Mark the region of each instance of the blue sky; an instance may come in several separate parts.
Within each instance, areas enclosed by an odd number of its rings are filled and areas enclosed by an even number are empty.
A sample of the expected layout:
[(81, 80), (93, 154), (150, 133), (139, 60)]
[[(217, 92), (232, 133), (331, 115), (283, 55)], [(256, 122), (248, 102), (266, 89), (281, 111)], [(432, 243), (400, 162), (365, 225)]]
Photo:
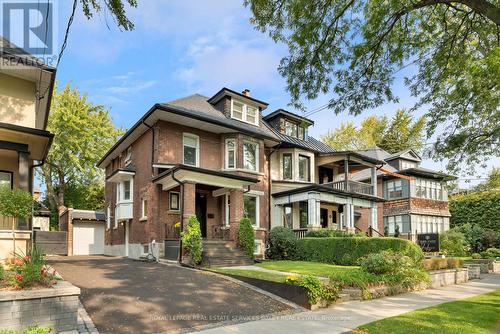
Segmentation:
[[(238, 91), (249, 88), (252, 96), (269, 103), (269, 112), (279, 107), (286, 107), (289, 100), (284, 79), (276, 72), (280, 59), (287, 54), (286, 48), (273, 42), (267, 35), (255, 30), (249, 21), (250, 11), (242, 6), (242, 0), (215, 0), (207, 1), (185, 0), (165, 0), (146, 1), (142, 0), (137, 9), (129, 9), (128, 13), (136, 28), (130, 32), (121, 32), (109, 16), (102, 14), (89, 21), (84, 17), (79, 7), (69, 36), (68, 45), (58, 70), (57, 77), (60, 86), (70, 83), (88, 96), (92, 102), (108, 106), (116, 126), (128, 128), (156, 102), (164, 102), (195, 93), (211, 96), (224, 85)], [(414, 100), (403, 86), (405, 71), (400, 71), (396, 84), (401, 102), (397, 105), (391, 104), (355, 117), (346, 114), (334, 115), (331, 111), (325, 110), (310, 117), (317, 123), (310, 133), (317, 137), (347, 121), (358, 123), (366, 116), (374, 114), (391, 116), (398, 107), (410, 107)], [(66, 21), (69, 16), (71, 1), (58, 1), (59, 41), (63, 38)], [(328, 96), (322, 96), (306, 104), (310, 110), (328, 102)], [(425, 160), (422, 166), (439, 170), (445, 169), (443, 164)], [(489, 167), (500, 164), (499, 158), (488, 162)], [(483, 178), (488, 171), (480, 171)], [(467, 187), (462, 180), (461, 185)]]

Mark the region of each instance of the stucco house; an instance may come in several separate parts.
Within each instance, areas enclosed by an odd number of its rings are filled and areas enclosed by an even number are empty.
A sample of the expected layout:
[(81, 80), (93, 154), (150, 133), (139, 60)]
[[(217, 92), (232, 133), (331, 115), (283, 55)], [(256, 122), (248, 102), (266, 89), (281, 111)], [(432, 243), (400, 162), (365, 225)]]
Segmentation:
[[(0, 36), (0, 180), (0, 186), (22, 189), (32, 193), (34, 168), (43, 164), (52, 141), (53, 135), (45, 130), (46, 128), (55, 76), (55, 69), (42, 64), (35, 58)], [(7, 217), (0, 217), (0, 259), (6, 259), (13, 251), (12, 219)], [(15, 227), (16, 251), (26, 251), (26, 247), (31, 237), (32, 219), (18, 219)]]
[[(240, 264), (245, 262), (235, 249), (236, 234), (241, 218), (249, 217), (255, 230), (255, 255), (263, 258), (268, 231), (275, 226), (290, 226), (300, 238), (308, 229), (341, 228), (355, 232), (355, 208), (367, 208), (373, 229), (380, 230), (377, 215), (377, 204), (385, 200), (377, 195), (376, 169), (386, 162), (355, 152), (337, 152), (308, 135), (308, 129), (314, 122), (298, 115), (279, 109), (265, 116), (261, 115), (269, 104), (251, 96), (247, 89), (241, 93), (224, 87), (211, 97), (196, 94), (166, 103), (158, 103), (152, 106), (103, 157), (97, 165), (106, 171), (106, 217), (105, 254), (138, 257), (149, 252), (153, 241), (160, 246), (160, 252), (175, 259), (179, 257), (179, 251), (170, 252), (168, 247), (179, 245), (179, 234), (191, 215), (198, 218), (210, 263)], [(362, 182), (352, 180), (353, 173), (366, 170), (373, 178)]]

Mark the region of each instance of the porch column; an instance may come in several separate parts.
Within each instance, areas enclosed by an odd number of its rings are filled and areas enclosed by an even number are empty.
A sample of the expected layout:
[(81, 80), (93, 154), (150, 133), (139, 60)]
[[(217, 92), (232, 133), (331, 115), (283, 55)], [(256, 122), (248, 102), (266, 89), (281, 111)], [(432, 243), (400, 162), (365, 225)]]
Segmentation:
[(377, 188), (377, 176), (376, 167), (372, 167), (371, 170), (371, 183), (372, 187), (373, 195), (376, 196), (378, 195)]
[(186, 228), (189, 218), (196, 215), (195, 205), (196, 191), (196, 185), (193, 183), (184, 183), (182, 189), (182, 201), (183, 225), (184, 229)]
[(307, 225), (309, 228), (316, 229), (321, 228), (320, 217), (320, 193), (316, 193), (312, 192), (314, 193), (309, 193), (307, 199), (307, 218), (308, 220)]
[(351, 204), (345, 204), (344, 207), (344, 219), (346, 228), (348, 232), (354, 232), (354, 212), (353, 205)]
[(344, 190), (348, 191), (349, 190), (348, 185), (349, 169), (348, 160), (346, 157), (344, 160)]
[(373, 202), (369, 210), (370, 210), (370, 226), (374, 229), (378, 231), (378, 226), (377, 207), (377, 203), (375, 202)]
[(237, 231), (241, 220), (244, 216), (244, 207), (243, 192), (238, 190), (230, 190), (230, 208), (229, 212), (230, 220), (230, 240), (237, 241)]

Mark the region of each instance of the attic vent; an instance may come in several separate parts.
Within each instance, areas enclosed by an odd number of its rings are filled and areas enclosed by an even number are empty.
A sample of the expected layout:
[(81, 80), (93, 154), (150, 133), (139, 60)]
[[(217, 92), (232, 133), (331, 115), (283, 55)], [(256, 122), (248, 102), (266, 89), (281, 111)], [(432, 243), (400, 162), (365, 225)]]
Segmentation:
[(250, 91), (249, 89), (246, 89), (242, 91), (242, 94), (247, 97), (250, 97), (251, 96)]

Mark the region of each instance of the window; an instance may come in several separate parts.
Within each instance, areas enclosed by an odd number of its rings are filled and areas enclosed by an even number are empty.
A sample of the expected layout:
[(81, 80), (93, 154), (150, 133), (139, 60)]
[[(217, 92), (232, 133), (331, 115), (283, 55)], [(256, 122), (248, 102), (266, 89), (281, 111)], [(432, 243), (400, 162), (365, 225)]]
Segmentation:
[(441, 182), (437, 181), (432, 181), (418, 178), (415, 180), (416, 194), (417, 197), (430, 199), (441, 200), (443, 199), (443, 186)]
[(198, 166), (199, 156), (199, 137), (194, 135), (188, 134), (183, 134), (183, 163), (187, 165)]
[(225, 195), (224, 196), (225, 205), (224, 208), (225, 208), (224, 215), (225, 215), (224, 224), (227, 227), (231, 226), (230, 225), (230, 196), (231, 195), (227, 194)]
[(241, 102), (237, 101), (233, 99), (232, 102), (231, 113), (231, 117), (235, 119), (249, 123), (254, 125), (258, 125), (259, 116), (259, 112), (257, 108), (252, 106), (247, 105)]
[(11, 188), (12, 188), (12, 173), (10, 172), (0, 172), (0, 187), (5, 186)]
[(386, 196), (388, 199), (392, 199), (399, 198), (403, 197), (403, 184), (402, 180), (398, 179), (399, 180), (395, 180), (387, 181), (386, 183), (387, 191)]
[(141, 220), (143, 220), (147, 218), (148, 207), (147, 204), (148, 204), (146, 199), (143, 198), (141, 202)]
[(130, 165), (132, 158), (132, 154), (131, 147), (128, 147), (126, 153), (125, 162), (124, 162), (126, 166)]
[(236, 148), (235, 139), (226, 139), (225, 145), (226, 151), (226, 168), (229, 169), (234, 169), (236, 166)]
[(284, 205), (283, 206), (283, 217), (284, 219), (283, 226), (288, 228), (293, 229), (293, 208), (292, 204), (286, 204)]
[(244, 161), (243, 165), (245, 169), (249, 170), (258, 171), (258, 157), (259, 151), (258, 153), (259, 144), (251, 142), (244, 142), (243, 147), (243, 151)]
[(130, 180), (128, 180), (123, 182), (123, 200), (130, 200), (131, 196), (131, 184)]
[(301, 181), (305, 181), (309, 182), (310, 180), (310, 160), (309, 156), (299, 155), (299, 180)]
[(246, 121), (253, 124), (256, 124), (257, 116), (257, 109), (253, 107), (247, 106), (246, 107)]
[(261, 241), (259, 240), (254, 240), (254, 255), (260, 255), (262, 252), (262, 248)]
[(180, 209), (179, 202), (180, 204), (180, 194), (177, 192), (169, 192), (169, 207), (170, 211), (179, 211)]
[(296, 137), (297, 137), (297, 124), (293, 123), (289, 121), (285, 120), (285, 134), (289, 136)]
[(252, 225), (258, 227), (259, 225), (259, 205), (258, 196), (250, 195), (244, 195), (244, 215), (245, 217), (250, 219)]
[(283, 171), (283, 179), (285, 180), (289, 180), (293, 179), (293, 161), (292, 154), (290, 153), (285, 153), (282, 155)]
[(404, 169), (415, 168), (417, 163), (413, 162), (403, 160), (402, 159), (401, 164), (403, 171)]
[(308, 226), (308, 203), (304, 201), (303, 202), (299, 202), (299, 220), (300, 228), (307, 228)]
[(299, 126), (298, 129), (298, 138), (304, 140), (305, 140), (305, 128), (303, 126)]

